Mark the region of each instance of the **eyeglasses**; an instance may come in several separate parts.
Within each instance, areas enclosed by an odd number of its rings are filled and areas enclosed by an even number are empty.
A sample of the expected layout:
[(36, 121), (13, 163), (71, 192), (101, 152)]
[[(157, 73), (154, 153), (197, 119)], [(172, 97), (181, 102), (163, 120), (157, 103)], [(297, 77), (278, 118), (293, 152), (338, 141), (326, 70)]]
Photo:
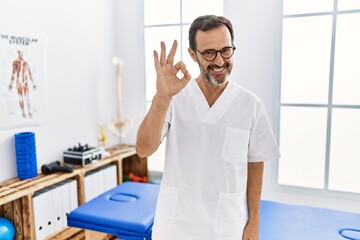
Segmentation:
[(206, 61), (210, 62), (216, 59), (218, 53), (220, 53), (221, 57), (224, 59), (229, 59), (233, 54), (236, 49), (237, 48), (233, 45), (234, 46), (225, 47), (220, 50), (216, 50), (212, 49), (206, 50), (202, 52), (197, 49), (193, 49), (196, 51), (200, 53)]

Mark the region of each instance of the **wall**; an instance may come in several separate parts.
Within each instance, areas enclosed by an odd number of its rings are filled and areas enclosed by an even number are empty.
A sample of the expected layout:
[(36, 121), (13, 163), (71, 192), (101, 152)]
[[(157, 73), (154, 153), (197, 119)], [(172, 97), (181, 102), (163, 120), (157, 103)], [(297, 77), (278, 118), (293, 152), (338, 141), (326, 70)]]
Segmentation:
[[(281, 1), (277, 0), (264, 0), (250, 1), (242, 0), (238, 1), (232, 0), (224, 0), (224, 14), (232, 21), (235, 34), (235, 45), (237, 49), (234, 55), (234, 66), (232, 76), (232, 80), (237, 82), (255, 93), (263, 102), (265, 107), (275, 135), (278, 140), (279, 105), (280, 93), (279, 85), (280, 83), (280, 76), (281, 26), (282, 8)], [(273, 162), (267, 162), (265, 166), (263, 197), (272, 198), (269, 190), (275, 182), (277, 164), (274, 160)]]
[[(1, 0), (0, 5), (0, 32), (11, 34), (11, 30), (26, 34), (45, 34), (47, 38), (46, 63), (47, 89), (47, 114), (46, 123), (42, 125), (0, 130), (0, 151), (1, 155), (0, 182), (17, 176), (14, 140), (14, 134), (19, 132), (28, 131), (35, 131), (38, 169), (43, 164), (62, 159), (62, 151), (79, 143), (87, 143), (91, 146), (97, 146), (100, 133), (98, 125), (101, 121), (105, 126), (108, 138), (108, 146), (123, 143), (133, 144), (135, 140), (137, 127), (142, 119), (145, 109), (144, 98), (142, 48), (142, 10), (141, 1), (85, 0), (54, 0), (50, 1), (42, 0)], [(107, 125), (115, 115), (115, 70), (111, 60), (116, 54), (124, 60), (123, 92), (124, 110), (124, 115), (133, 119), (134, 126), (123, 139), (119, 139), (108, 130)], [(0, 79), (1, 83), (7, 86), (10, 80), (10, 75), (8, 79)], [(133, 31), (138, 25), (140, 30)], [(121, 52), (128, 50), (126, 55)]]

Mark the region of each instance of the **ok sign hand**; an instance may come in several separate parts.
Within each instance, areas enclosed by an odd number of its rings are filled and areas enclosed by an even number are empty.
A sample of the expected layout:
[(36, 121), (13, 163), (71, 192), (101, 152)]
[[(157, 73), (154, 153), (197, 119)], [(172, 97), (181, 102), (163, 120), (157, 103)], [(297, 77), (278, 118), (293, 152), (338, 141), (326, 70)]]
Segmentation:
[[(178, 43), (175, 39), (168, 55), (166, 59), (166, 47), (164, 42), (161, 42), (161, 46), (160, 59), (158, 53), (154, 50), (154, 57), (155, 67), (157, 75), (156, 86), (157, 92), (156, 94), (161, 97), (171, 98), (182, 90), (191, 79), (191, 76), (186, 68), (186, 65), (181, 61), (177, 62), (174, 66), (174, 58), (176, 51)], [(177, 74), (180, 70), (184, 76), (180, 79)]]

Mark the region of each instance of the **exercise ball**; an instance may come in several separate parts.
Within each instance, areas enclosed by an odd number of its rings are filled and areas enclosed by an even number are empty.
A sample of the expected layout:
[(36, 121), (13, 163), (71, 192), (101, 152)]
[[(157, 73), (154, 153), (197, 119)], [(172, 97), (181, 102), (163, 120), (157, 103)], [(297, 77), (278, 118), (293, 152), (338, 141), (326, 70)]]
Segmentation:
[(15, 228), (14, 226), (8, 219), (0, 217), (0, 239), (3, 240), (14, 240), (15, 234)]

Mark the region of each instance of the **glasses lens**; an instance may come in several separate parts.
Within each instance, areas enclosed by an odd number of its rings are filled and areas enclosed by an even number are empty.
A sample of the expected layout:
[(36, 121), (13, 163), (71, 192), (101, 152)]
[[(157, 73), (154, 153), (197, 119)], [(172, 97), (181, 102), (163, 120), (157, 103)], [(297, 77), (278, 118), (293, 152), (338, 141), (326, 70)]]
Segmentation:
[(226, 59), (230, 58), (233, 54), (234, 51), (232, 47), (227, 47), (223, 48), (220, 52), (221, 56), (225, 59)]
[(217, 52), (213, 50), (208, 50), (203, 53), (203, 58), (204, 56), (205, 60), (210, 61), (214, 60), (216, 58)]

